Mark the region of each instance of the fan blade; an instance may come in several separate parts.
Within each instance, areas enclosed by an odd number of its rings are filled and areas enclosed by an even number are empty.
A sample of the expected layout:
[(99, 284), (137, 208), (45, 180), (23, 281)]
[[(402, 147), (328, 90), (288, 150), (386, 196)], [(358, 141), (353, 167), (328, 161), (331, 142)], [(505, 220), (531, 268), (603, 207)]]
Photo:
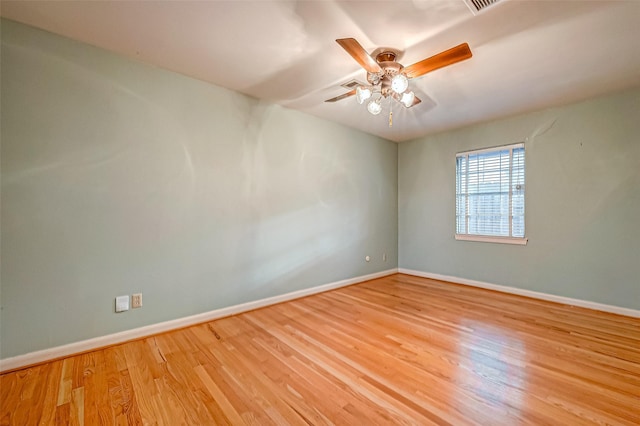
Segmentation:
[(354, 95), (356, 94), (356, 90), (355, 89), (348, 92), (338, 96), (324, 101), (325, 102), (335, 102)]
[(381, 67), (378, 64), (354, 38), (347, 38), (343, 39), (337, 39), (336, 42), (345, 50), (368, 72), (377, 73), (382, 71)]
[(429, 72), (467, 59), (472, 57), (471, 51), (467, 43), (464, 43), (409, 66), (404, 68), (402, 72), (405, 74), (407, 78), (414, 78), (419, 77)]
[(413, 103), (408, 107), (406, 108), (410, 108), (422, 102), (421, 99), (420, 99), (416, 96), (415, 95)]

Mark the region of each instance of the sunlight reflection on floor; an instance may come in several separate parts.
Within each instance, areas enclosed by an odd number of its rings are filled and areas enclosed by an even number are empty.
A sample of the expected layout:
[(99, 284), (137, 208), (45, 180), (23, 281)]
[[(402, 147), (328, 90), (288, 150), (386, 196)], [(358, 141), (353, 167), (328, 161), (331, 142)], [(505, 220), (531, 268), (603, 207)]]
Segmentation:
[[(523, 341), (515, 335), (513, 331), (479, 321), (463, 321), (464, 327), (472, 329), (471, 333), (464, 331), (460, 337), (459, 344), (460, 363), (455, 378), (458, 385), (469, 393), (472, 398), (482, 400), (487, 408), (492, 411), (496, 424), (509, 424), (518, 418), (526, 394), (527, 372), (525, 366), (524, 357), (526, 353), (526, 347)], [(473, 417), (473, 413), (465, 413), (468, 409), (466, 404), (461, 404), (458, 408), (461, 412)]]

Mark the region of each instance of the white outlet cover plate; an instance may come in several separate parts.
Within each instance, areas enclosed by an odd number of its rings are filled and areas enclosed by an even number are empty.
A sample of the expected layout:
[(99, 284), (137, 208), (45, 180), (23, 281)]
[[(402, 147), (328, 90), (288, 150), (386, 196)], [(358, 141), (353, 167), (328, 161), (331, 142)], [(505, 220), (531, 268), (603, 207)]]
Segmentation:
[(115, 307), (115, 311), (118, 312), (123, 312), (129, 310), (129, 297), (130, 296), (126, 295), (124, 296), (120, 296), (116, 297)]

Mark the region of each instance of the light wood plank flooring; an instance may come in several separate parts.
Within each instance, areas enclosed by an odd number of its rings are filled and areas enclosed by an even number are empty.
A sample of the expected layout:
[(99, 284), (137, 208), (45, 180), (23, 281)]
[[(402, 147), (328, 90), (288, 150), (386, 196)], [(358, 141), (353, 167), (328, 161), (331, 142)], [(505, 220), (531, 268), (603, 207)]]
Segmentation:
[(0, 379), (1, 396), (0, 425), (124, 425), (128, 424), (195, 425), (232, 424), (280, 425), (467, 424), (490, 425), (546, 424), (563, 425), (599, 424), (640, 425), (640, 320), (404, 275), (399, 274), (172, 332), (5, 374)]

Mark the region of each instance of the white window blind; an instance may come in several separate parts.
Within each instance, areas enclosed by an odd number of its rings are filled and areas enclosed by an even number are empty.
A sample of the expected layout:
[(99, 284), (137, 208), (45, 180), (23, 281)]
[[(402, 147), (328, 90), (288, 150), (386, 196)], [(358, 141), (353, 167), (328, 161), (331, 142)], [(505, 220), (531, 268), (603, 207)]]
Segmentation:
[(524, 143), (461, 153), (456, 155), (456, 239), (486, 240), (491, 241), (525, 243), (525, 156)]

